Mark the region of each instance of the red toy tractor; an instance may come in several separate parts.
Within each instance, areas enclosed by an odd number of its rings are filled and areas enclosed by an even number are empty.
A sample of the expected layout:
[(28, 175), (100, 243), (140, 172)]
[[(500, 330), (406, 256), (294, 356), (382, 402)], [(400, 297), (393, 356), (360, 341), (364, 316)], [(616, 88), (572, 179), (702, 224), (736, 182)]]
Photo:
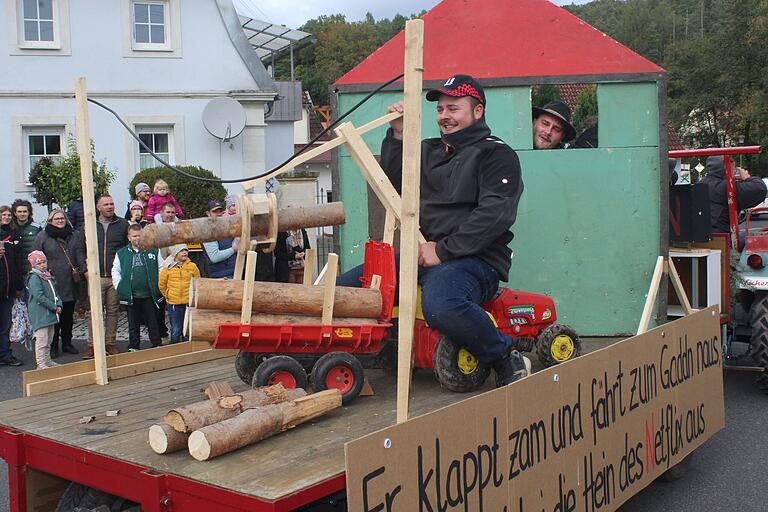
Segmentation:
[[(364, 368), (380, 367), (390, 372), (396, 370), (397, 352), (397, 328), (391, 321), (393, 316), (397, 275), (393, 248), (384, 242), (368, 241), (365, 250), (364, 274), (361, 279), (363, 287), (370, 287), (374, 275), (381, 276), (382, 311), (376, 325), (333, 324), (329, 325), (260, 325), (221, 324), (213, 347), (239, 350), (235, 364), (238, 377), (255, 387), (279, 383), (287, 387), (306, 387), (308, 383), (308, 369), (315, 390), (334, 388), (341, 390), (345, 405), (359, 395), (364, 382)], [(550, 366), (564, 362), (581, 354), (580, 339), (571, 327), (555, 323), (557, 316), (553, 300), (545, 295), (502, 289), (496, 298), (483, 306), (497, 327), (514, 340), (516, 349), (520, 351), (536, 351), (542, 364)], [(490, 368), (480, 364), (476, 358), (464, 348), (427, 325), (418, 313), (414, 335), (413, 364), (415, 368), (433, 368), (438, 381), (447, 389), (459, 392), (472, 391), (482, 386), (490, 373)]]

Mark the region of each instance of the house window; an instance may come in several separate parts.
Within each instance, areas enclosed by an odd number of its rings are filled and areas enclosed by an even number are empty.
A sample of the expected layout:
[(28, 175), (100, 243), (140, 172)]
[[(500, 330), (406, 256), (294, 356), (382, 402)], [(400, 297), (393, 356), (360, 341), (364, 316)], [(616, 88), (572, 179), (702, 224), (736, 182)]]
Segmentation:
[(152, 50), (169, 48), (168, 19), (168, 2), (133, 2), (132, 7), (133, 43), (135, 49), (147, 49)]
[(21, 0), (21, 20), (23, 39), (25, 45), (44, 47), (51, 47), (57, 42), (58, 38), (55, 15), (56, 9), (55, 0)]
[[(171, 135), (172, 131), (172, 127), (159, 128), (154, 127), (152, 128), (138, 128), (138, 135), (142, 142), (158, 156), (167, 162), (173, 164), (171, 148), (172, 144)], [(138, 149), (138, 171), (149, 168), (162, 166), (145, 147), (137, 143)]]
[(57, 161), (62, 155), (64, 127), (27, 127), (23, 129), (25, 144), (25, 181), (28, 182), (29, 178), (29, 173), (41, 158), (47, 157)]

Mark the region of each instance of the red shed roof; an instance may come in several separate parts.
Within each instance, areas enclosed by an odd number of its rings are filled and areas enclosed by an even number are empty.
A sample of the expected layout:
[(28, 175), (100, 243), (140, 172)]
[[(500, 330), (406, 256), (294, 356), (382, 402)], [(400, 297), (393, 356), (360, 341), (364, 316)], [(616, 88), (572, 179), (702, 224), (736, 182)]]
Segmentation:
[[(524, 77), (653, 73), (665, 72), (662, 68), (637, 54), (565, 10), (545, 0), (444, 0), (423, 16), (425, 28), (423, 61), (425, 81), (444, 79), (455, 73), (466, 73), (481, 79)], [(387, 81), (394, 74), (403, 70), (404, 32), (400, 32), (336, 82), (340, 85), (378, 83)]]

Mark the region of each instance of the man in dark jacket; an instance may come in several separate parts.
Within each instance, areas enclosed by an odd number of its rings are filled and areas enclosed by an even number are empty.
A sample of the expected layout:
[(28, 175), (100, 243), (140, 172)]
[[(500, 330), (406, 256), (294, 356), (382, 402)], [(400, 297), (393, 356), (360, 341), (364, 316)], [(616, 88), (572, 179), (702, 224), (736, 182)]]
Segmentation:
[[(710, 211), (712, 231), (718, 233), (730, 233), (730, 228), (726, 181), (725, 177), (724, 156), (709, 156), (706, 161), (707, 174), (701, 182), (708, 185), (710, 201)], [(746, 169), (738, 168), (735, 178), (736, 206), (737, 212), (744, 209), (751, 208), (761, 203), (766, 197), (767, 188), (763, 180), (758, 177), (752, 177)]]
[(532, 110), (533, 121), (532, 125), (533, 137), (533, 145), (534, 149), (562, 149), (565, 143), (573, 139), (576, 135), (576, 131), (571, 122), (571, 108), (559, 99), (546, 104), (542, 107), (533, 107)]
[(12, 318), (12, 309), (15, 297), (23, 287), (23, 275), (20, 269), (20, 243), (18, 238), (11, 228), (9, 223), (0, 227), (0, 365), (21, 366), (23, 363), (12, 355), (9, 336)]
[[(106, 324), (105, 334), (106, 350), (109, 356), (119, 352), (115, 344), (119, 311), (119, 300), (117, 292), (112, 284), (111, 272), (116, 252), (126, 245), (129, 223), (115, 214), (115, 203), (111, 196), (105, 194), (97, 197), (96, 206), (98, 211), (97, 226), (97, 233), (99, 268), (100, 282), (103, 306), (105, 310)], [(88, 348), (83, 354), (84, 359), (93, 358), (93, 333), (89, 330)], [(81, 268), (86, 269), (86, 259), (81, 255), (79, 259), (81, 263)]]
[[(482, 363), (495, 369), (497, 386), (504, 386), (528, 374), (526, 360), (512, 348), (512, 338), (499, 332), (481, 306), (495, 296), (500, 280), (507, 281), (511, 263), (511, 251), (508, 245), (514, 236), (510, 229), (515, 220), (519, 200), (523, 190), (520, 165), (516, 153), (499, 138), (492, 136), (484, 117), (486, 100), (482, 86), (472, 76), (454, 75), (439, 88), (427, 92), (427, 101), (437, 101), (437, 121), (442, 137), (422, 141), (420, 227), (427, 241), (419, 246), (419, 283), (422, 288), (422, 307), (426, 321), (456, 343), (466, 347)], [(392, 122), (382, 145), (381, 162), (394, 186), (400, 191), (402, 180), (402, 136), (403, 122), (401, 117)], [(340, 278), (340, 284), (353, 285), (355, 279), (349, 272)], [(390, 112), (402, 111), (402, 102), (388, 108)]]

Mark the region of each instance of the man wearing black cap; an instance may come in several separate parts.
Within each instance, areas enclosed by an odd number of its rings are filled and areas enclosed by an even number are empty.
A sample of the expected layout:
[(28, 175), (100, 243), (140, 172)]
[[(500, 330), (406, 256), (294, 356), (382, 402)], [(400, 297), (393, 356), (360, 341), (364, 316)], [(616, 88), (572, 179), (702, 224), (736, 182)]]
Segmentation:
[[(516, 153), (499, 138), (492, 136), (484, 117), (486, 102), (483, 87), (469, 75), (454, 75), (438, 88), (427, 92), (426, 100), (437, 102), (437, 121), (442, 137), (422, 140), (420, 227), (427, 241), (419, 246), (419, 283), (422, 288), (422, 308), (427, 322), (457, 344), (464, 346), (484, 364), (495, 369), (497, 386), (504, 386), (529, 374), (526, 361), (513, 347), (512, 338), (499, 332), (481, 306), (495, 296), (500, 280), (507, 281), (511, 263), (511, 251), (508, 245), (513, 237), (510, 229), (515, 220), (518, 204), (523, 188), (520, 165)], [(381, 162), (394, 186), (400, 191), (402, 182), (402, 117), (392, 122), (382, 145)], [(389, 112), (402, 111), (402, 102), (389, 107)]]
[(533, 143), (534, 149), (559, 149), (563, 148), (563, 144), (573, 139), (576, 135), (576, 131), (571, 122), (571, 110), (564, 102), (557, 100), (545, 104), (543, 107), (533, 107), (532, 111), (533, 117)]
[[(234, 273), (236, 259), (237, 243), (234, 239), (227, 239), (203, 243), (203, 245), (207, 266), (207, 277), (214, 278), (232, 278)], [(223, 201), (216, 199), (208, 201), (206, 215), (209, 217), (222, 217), (225, 213), (225, 205)]]

